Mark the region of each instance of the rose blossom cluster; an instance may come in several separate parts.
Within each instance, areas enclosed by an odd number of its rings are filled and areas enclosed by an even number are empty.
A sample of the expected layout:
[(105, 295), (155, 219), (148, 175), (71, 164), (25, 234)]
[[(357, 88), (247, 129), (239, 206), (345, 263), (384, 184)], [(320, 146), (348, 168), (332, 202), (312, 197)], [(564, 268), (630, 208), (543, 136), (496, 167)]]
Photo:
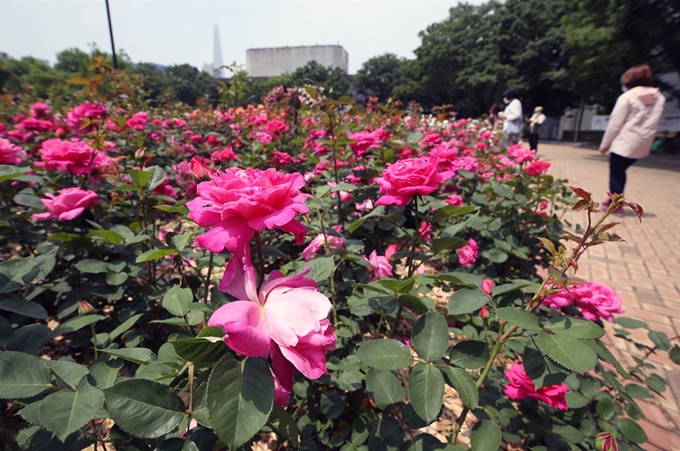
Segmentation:
[(534, 383), (526, 373), (523, 363), (513, 363), (510, 369), (504, 372), (510, 382), (505, 386), (503, 391), (505, 395), (512, 399), (518, 399), (531, 398), (539, 400), (550, 406), (552, 406), (560, 410), (567, 410), (568, 406), (565, 397), (569, 387), (563, 383), (546, 386), (536, 389)]
[(85, 102), (83, 103), (72, 108), (72, 109), (67, 115), (66, 122), (74, 134), (85, 134), (97, 129), (100, 123), (104, 118), (107, 112), (106, 108), (104, 105)]
[(64, 141), (57, 139), (49, 139), (43, 143), (40, 151), (42, 162), (35, 162), (36, 166), (43, 166), (48, 170), (56, 170), (64, 172), (69, 172), (78, 175), (90, 174), (107, 166), (111, 166), (115, 163), (102, 152), (92, 148), (85, 143), (81, 142)]
[(611, 322), (614, 320), (613, 313), (623, 313), (622, 301), (618, 294), (606, 285), (594, 282), (589, 282), (586, 284), (576, 285), (568, 287), (564, 287), (559, 293), (550, 294), (544, 299), (543, 304), (554, 309), (558, 310), (569, 307), (575, 307), (581, 310), (581, 315), (586, 319), (593, 321), (597, 321), (603, 319)]

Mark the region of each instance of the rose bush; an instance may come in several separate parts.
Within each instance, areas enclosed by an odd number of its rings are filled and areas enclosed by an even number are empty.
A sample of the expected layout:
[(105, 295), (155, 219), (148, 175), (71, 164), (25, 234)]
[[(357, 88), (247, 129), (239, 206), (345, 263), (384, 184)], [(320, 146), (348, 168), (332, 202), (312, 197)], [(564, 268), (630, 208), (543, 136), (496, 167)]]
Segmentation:
[[(640, 321), (621, 317), (614, 291), (576, 277), (578, 257), (590, 247), (617, 239), (606, 220), (616, 207), (626, 206), (641, 214), (642, 208), (616, 195), (606, 214), (596, 217), (599, 207), (584, 190), (568, 188), (549, 174), (549, 164), (521, 145), (504, 149), (485, 122), (467, 119), (440, 121), (369, 102), (364, 112), (350, 98), (329, 99), (313, 87), (272, 93), (264, 106), (185, 110), (173, 105), (146, 111), (125, 87), (118, 73), (107, 71), (76, 107), (54, 103), (2, 105), (1, 147), (8, 164), (1, 165), (0, 270), (0, 398), (8, 400), (0, 431), (12, 448), (79, 449), (106, 444), (121, 449), (248, 449), (265, 432), (275, 432), (279, 446), (306, 449), (456, 449), (495, 450), (502, 446), (540, 450), (612, 448), (638, 449), (646, 435), (636, 422), (645, 415), (636, 400), (666, 391), (666, 383), (641, 356), (622, 366), (604, 343), (600, 319), (613, 321), (615, 333), (625, 338), (629, 329), (647, 327)], [(435, 436), (447, 385), (462, 401), (454, 422)], [(567, 207), (583, 211), (591, 226), (583, 233), (565, 233), (559, 216)], [(653, 346), (643, 352), (665, 352), (678, 363), (680, 347), (662, 332), (648, 331)], [(576, 247), (569, 252), (560, 240), (572, 239)]]

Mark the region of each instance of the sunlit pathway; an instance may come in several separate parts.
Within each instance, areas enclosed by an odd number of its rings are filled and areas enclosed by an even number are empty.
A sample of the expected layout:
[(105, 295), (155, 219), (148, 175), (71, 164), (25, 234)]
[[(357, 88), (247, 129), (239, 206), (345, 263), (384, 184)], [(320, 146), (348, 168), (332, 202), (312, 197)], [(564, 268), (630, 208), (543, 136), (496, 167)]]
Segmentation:
[[(670, 338), (680, 336), (680, 155), (652, 155), (628, 169), (627, 199), (643, 206), (645, 213), (641, 224), (631, 210), (627, 211), (623, 217), (613, 217), (621, 223), (613, 230), (627, 242), (610, 243), (590, 249), (579, 263), (581, 277), (609, 285), (623, 298), (625, 311), (624, 316), (646, 321), (653, 330), (664, 332)], [(649, 358), (670, 385), (663, 396), (640, 404), (647, 418), (640, 421), (650, 440), (642, 447), (649, 450), (680, 451), (680, 367), (664, 356), (653, 355)], [(549, 172), (556, 177), (568, 179), (570, 185), (577, 186), (591, 192), (598, 201), (605, 200), (608, 187), (608, 161), (595, 150), (563, 145), (539, 144), (539, 153), (553, 164)], [(610, 342), (622, 358), (629, 358), (631, 353), (641, 354), (634, 346), (621, 339), (612, 338)], [(632, 330), (632, 336), (638, 343), (651, 344), (645, 330)], [(573, 212), (564, 216), (567, 220), (585, 225), (585, 213)]]

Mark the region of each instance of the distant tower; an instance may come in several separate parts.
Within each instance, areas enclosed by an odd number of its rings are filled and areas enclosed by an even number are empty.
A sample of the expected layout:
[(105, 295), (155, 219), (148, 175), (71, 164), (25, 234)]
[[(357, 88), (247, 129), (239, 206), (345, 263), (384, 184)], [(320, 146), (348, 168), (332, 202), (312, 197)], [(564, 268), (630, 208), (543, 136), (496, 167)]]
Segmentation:
[(225, 70), (221, 68), (224, 65), (222, 55), (221, 45), (219, 32), (219, 28), (217, 24), (215, 24), (214, 31), (214, 37), (213, 70), (213, 78), (225, 78)]

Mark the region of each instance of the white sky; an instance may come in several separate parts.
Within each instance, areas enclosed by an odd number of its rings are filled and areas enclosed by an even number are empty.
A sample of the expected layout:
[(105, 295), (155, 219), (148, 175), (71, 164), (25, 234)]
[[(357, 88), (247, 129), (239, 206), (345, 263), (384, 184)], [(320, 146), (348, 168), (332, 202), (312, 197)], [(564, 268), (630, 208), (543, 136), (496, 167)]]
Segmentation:
[[(348, 51), (350, 74), (355, 73), (367, 59), (388, 52), (413, 59), (413, 51), (421, 44), (417, 34), (431, 24), (445, 19), (457, 0), (171, 0), (109, 0), (116, 48), (125, 50), (134, 62), (150, 62), (166, 65), (188, 63), (200, 69), (204, 63), (212, 62), (214, 24), (219, 26), (224, 64), (234, 61), (245, 66), (245, 51), (250, 48), (326, 44), (340, 44)], [(58, 51), (73, 47), (89, 50), (88, 44), (94, 42), (103, 50), (110, 52), (110, 46), (104, 0), (0, 0), (0, 50), (15, 58), (30, 56), (47, 60), (54, 65)], [(470, 0), (478, 5), (481, 0)]]

